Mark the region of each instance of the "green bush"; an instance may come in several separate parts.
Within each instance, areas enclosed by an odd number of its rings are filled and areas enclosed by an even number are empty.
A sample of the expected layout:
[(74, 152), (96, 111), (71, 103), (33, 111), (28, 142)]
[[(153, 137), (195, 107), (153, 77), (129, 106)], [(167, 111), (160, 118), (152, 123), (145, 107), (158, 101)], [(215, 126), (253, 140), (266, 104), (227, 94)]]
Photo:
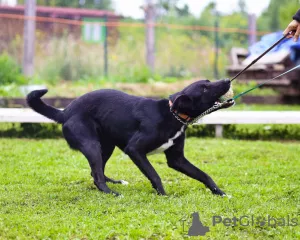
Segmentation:
[(20, 68), (13, 58), (8, 55), (9, 54), (3, 53), (5, 54), (0, 55), (0, 85), (6, 85), (14, 83), (18, 84), (22, 84), (26, 83), (26, 81), (25, 77), (21, 74), (21, 70)]
[(215, 133), (215, 130), (214, 125), (194, 125), (192, 126), (191, 126), (187, 129), (186, 134), (187, 137), (214, 137)]
[(275, 124), (271, 125), (230, 125), (226, 126), (224, 133), (225, 138), (235, 139), (264, 140), (300, 140), (300, 125), (294, 125), (290, 124), (288, 125)]
[(38, 49), (35, 56), (36, 60), (36, 74), (40, 80), (41, 79), (56, 85), (60, 80), (72, 81), (88, 78), (96, 78), (103, 75), (103, 47), (96, 45), (90, 45), (75, 39), (71, 38), (63, 37), (59, 39), (54, 38), (47, 42), (47, 47)]
[(40, 138), (44, 139), (51, 138), (61, 138), (62, 136), (61, 125), (57, 124), (45, 124), (23, 123), (3, 123), (1, 124), (0, 125), (0, 137), (5, 138)]
[(152, 76), (151, 70), (146, 66), (144, 65), (136, 67), (134, 67), (127, 70), (127, 74), (125, 75), (116, 76), (115, 78), (117, 81), (118, 82), (129, 82), (144, 83), (148, 83)]
[[(187, 79), (194, 77), (203, 76), (212, 79), (212, 66), (214, 59), (213, 44), (205, 37), (198, 34), (186, 35), (182, 35), (182, 31), (173, 31), (157, 29), (157, 45), (155, 59), (155, 69), (154, 73), (149, 70), (146, 65), (145, 52), (145, 34), (143, 29), (127, 28), (120, 28), (118, 37), (116, 41), (109, 39), (108, 50), (108, 66), (109, 80), (116, 82), (132, 82), (145, 83), (153, 81), (164, 81), (173, 82), (174, 78)], [(79, 81), (77, 80), (104, 77), (104, 50), (102, 44), (89, 44), (75, 38), (70, 34), (62, 38), (40, 39), (40, 44), (36, 51), (35, 58), (35, 71), (38, 78), (54, 84), (62, 80)], [(224, 70), (227, 63), (227, 53), (220, 50), (220, 72), (225, 73)]]
[[(292, 124), (281, 124), (263, 125), (257, 124), (259, 125), (223, 125), (223, 134), (224, 138), (234, 139), (255, 140), (300, 140), (300, 125)], [(188, 128), (187, 133), (187, 137), (215, 137), (215, 129), (214, 125), (195, 125)]]
[[(300, 140), (300, 125), (287, 124), (287, 125), (281, 124), (277, 125), (224, 125), (223, 134), (224, 138), (232, 139), (255, 140)], [(13, 124), (2, 123), (0, 126), (0, 137), (28, 138), (59, 138), (63, 136), (61, 130), (61, 125), (57, 124), (33, 124), (29, 123)], [(195, 125), (189, 127), (186, 133), (187, 137), (197, 137), (201, 138), (214, 137), (215, 135), (215, 125)]]

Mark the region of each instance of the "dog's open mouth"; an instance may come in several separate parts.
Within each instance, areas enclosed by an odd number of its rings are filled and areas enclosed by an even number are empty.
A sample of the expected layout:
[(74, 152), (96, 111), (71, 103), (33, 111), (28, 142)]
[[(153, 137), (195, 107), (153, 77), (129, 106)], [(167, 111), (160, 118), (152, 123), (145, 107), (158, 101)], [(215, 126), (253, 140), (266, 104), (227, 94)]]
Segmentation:
[(232, 87), (230, 86), (228, 90), (226, 91), (228, 92), (226, 92), (219, 97), (218, 101), (223, 102), (227, 100), (232, 99), (234, 97), (234, 93)]
[(232, 99), (234, 95), (232, 88), (230, 86), (230, 88), (224, 95), (220, 96), (218, 100), (214, 103), (217, 104), (221, 104), (223, 105), (222, 108), (227, 108), (233, 106), (235, 103), (233, 99)]

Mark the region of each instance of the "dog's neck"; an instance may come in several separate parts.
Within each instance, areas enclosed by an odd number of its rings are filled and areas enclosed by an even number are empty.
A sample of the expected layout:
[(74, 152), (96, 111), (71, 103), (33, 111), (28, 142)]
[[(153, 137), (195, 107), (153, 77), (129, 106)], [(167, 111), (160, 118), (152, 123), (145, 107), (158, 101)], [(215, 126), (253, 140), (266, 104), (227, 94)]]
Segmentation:
[(172, 108), (173, 104), (173, 103), (170, 99), (169, 102), (169, 106), (170, 110), (173, 114), (175, 118), (178, 118), (176, 119), (186, 125), (194, 119), (186, 114), (182, 113), (181, 113), (175, 109)]
[[(177, 128), (180, 129), (184, 124), (179, 121), (174, 115), (171, 111), (170, 108), (170, 104), (168, 99), (161, 99), (163, 100), (159, 100), (160, 108), (164, 118), (167, 123), (168, 121), (168, 125), (172, 125)], [(180, 116), (183, 120), (188, 116), (184, 114)]]

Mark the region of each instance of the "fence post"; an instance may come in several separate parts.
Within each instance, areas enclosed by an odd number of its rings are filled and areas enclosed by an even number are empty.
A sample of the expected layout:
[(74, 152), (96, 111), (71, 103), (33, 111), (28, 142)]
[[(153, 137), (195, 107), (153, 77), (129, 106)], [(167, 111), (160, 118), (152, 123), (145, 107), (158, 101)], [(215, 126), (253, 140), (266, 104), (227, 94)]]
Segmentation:
[[(32, 77), (34, 73), (34, 66), (35, 44), (35, 35), (36, 23), (34, 17), (35, 19), (36, 13), (36, 0), (26, 0), (25, 3), (25, 8), (24, 13), (25, 17), (24, 22), (24, 44), (23, 65), (23, 71), (24, 75), (28, 77)], [(30, 19), (27, 18), (29, 17)]]
[(219, 14), (217, 10), (215, 10), (215, 51), (214, 68), (214, 75), (215, 79), (218, 79), (219, 77), (219, 70), (218, 66), (219, 56)]
[(223, 125), (219, 124), (215, 125), (215, 137), (218, 138), (222, 138), (223, 136)]
[(105, 33), (104, 46), (103, 44), (104, 48), (104, 71), (105, 77), (108, 77), (108, 39), (109, 29), (107, 24), (108, 20), (106, 15), (105, 18)]
[(256, 23), (256, 18), (255, 14), (249, 14), (248, 17), (248, 28), (249, 32), (248, 41), (249, 46), (251, 46), (256, 43), (257, 34)]
[(145, 13), (146, 33), (146, 60), (147, 64), (152, 71), (154, 71), (155, 65), (155, 25), (154, 27), (156, 13), (155, 6), (152, 2), (152, 0), (146, 0), (146, 5), (144, 8)]

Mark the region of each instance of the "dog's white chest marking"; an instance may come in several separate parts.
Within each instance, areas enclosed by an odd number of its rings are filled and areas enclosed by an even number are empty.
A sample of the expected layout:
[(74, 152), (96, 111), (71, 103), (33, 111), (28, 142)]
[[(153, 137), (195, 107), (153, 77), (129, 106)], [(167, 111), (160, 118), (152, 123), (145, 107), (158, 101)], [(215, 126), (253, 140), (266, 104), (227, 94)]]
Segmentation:
[(177, 132), (174, 136), (175, 137), (170, 138), (167, 142), (161, 145), (160, 147), (149, 153), (147, 154), (150, 155), (164, 152), (165, 151), (169, 148), (174, 145), (174, 140), (180, 136), (180, 135), (184, 133), (184, 127), (186, 126), (182, 126), (181, 130)]

